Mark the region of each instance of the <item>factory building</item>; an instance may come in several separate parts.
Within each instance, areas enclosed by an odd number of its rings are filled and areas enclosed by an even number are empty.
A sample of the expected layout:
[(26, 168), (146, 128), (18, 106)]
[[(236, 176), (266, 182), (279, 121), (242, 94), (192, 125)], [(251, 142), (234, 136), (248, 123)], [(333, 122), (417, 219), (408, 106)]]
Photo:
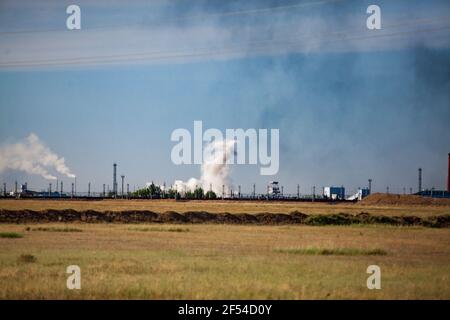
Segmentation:
[(360, 201), (367, 196), (370, 195), (370, 189), (368, 188), (361, 188), (363, 189), (359, 189), (358, 192), (353, 195), (348, 197), (347, 200), (354, 201), (352, 200), (356, 200)]
[(328, 199), (335, 200), (344, 200), (345, 198), (345, 189), (343, 186), (339, 187), (331, 186), (329, 187), (325, 187), (324, 190), (324, 197)]
[(268, 194), (271, 196), (278, 196), (280, 194), (280, 190), (279, 183), (278, 181), (270, 181), (268, 187)]
[(450, 152), (448, 155), (448, 161), (447, 184), (447, 190), (437, 190), (433, 188), (429, 189), (426, 189), (422, 188), (422, 174), (423, 172), (421, 168), (419, 168), (418, 173), (418, 192), (414, 194), (417, 195), (423, 196), (427, 197), (438, 198), (450, 198)]

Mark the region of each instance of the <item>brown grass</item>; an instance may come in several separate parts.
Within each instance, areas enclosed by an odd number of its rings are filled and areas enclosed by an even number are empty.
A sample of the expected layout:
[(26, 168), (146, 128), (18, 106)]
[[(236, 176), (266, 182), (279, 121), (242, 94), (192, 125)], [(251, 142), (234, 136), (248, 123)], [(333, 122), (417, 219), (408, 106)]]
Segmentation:
[(381, 193), (375, 193), (370, 195), (361, 201), (360, 204), (365, 205), (380, 205), (397, 206), (395, 205), (412, 206), (416, 205), (423, 206), (450, 206), (450, 198), (436, 198), (413, 195), (386, 194)]
[[(374, 226), (342, 227), (197, 225), (189, 225), (190, 232), (138, 232), (129, 230), (130, 226), (125, 224), (80, 224), (76, 225), (84, 232), (27, 232), (22, 239), (0, 239), (0, 299), (216, 299), (450, 299), (450, 229), (436, 229), (416, 227), (391, 227)], [(81, 266), (82, 289), (74, 292), (66, 288), (66, 267), (74, 264)], [(382, 290), (370, 290), (366, 289), (367, 267), (373, 264), (380, 265), (382, 273)], [(333, 252), (345, 252), (349, 255), (289, 254), (277, 250), (290, 248), (324, 248)], [(18, 225), (0, 225), (0, 232), (20, 232), (25, 227)], [(33, 255), (37, 260), (33, 263), (18, 263), (18, 258), (23, 254)], [(42, 224), (35, 227), (54, 228), (58, 224)], [(145, 228), (161, 228), (155, 225), (139, 225)], [(386, 252), (386, 255), (368, 255), (372, 252)], [(171, 228), (185, 228), (173, 224)]]
[(393, 216), (412, 215), (422, 217), (450, 213), (450, 205), (435, 206), (431, 205), (366, 205), (359, 203), (343, 203), (335, 204), (302, 202), (232, 201), (195, 201), (153, 200), (113, 200), (91, 201), (67, 200), (0, 200), (0, 209), (18, 210), (27, 209), (31, 210), (58, 209), (92, 210), (101, 211), (146, 210), (157, 212), (176, 211), (176, 212), (199, 211), (205, 211), (213, 213), (227, 212), (232, 213), (257, 213), (261, 212), (278, 213), (288, 213), (294, 211), (299, 211), (308, 214), (327, 214), (344, 212), (351, 214), (357, 214), (363, 211), (375, 215), (379, 214)]

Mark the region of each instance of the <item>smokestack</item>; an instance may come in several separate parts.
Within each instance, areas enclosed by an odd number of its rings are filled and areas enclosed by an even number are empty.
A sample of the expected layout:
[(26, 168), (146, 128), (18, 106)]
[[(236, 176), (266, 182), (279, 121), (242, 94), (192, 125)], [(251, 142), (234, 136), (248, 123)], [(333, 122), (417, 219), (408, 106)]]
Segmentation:
[(420, 193), (422, 190), (422, 168), (419, 168), (418, 171), (418, 192)]
[(372, 179), (368, 179), (369, 185), (369, 194), (371, 194), (372, 188)]
[(123, 175), (121, 175), (121, 179), (122, 183), (121, 188), (121, 195), (123, 199), (124, 196), (124, 180), (125, 176)]
[(450, 152), (448, 155), (448, 170), (447, 185), (447, 191), (450, 192)]
[(116, 197), (117, 195), (117, 165), (115, 162), (113, 165), (113, 196)]

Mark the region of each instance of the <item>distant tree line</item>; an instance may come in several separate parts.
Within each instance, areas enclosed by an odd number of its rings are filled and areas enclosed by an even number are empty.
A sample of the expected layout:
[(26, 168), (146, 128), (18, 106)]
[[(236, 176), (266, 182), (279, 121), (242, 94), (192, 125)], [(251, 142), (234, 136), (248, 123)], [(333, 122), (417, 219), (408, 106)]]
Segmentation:
[(160, 186), (156, 185), (152, 182), (151, 184), (143, 188), (139, 189), (132, 193), (132, 196), (138, 198), (161, 199), (180, 199), (199, 200), (216, 199), (217, 197), (216, 193), (210, 190), (205, 193), (203, 188), (197, 186), (194, 191), (188, 190), (183, 195), (175, 189), (171, 188), (167, 190), (162, 190)]

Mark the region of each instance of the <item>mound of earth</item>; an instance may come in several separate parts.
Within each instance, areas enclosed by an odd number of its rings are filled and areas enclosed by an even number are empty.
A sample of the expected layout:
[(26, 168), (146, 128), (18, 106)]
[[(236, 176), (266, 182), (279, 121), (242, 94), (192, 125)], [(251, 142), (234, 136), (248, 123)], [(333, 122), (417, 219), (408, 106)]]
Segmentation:
[(375, 193), (368, 196), (361, 201), (360, 204), (367, 205), (442, 205), (446, 205), (450, 206), (450, 199), (444, 198), (436, 198), (426, 197), (415, 195), (405, 195), (391, 194), (379, 193)]
[(314, 226), (329, 225), (372, 224), (383, 224), (403, 226), (410, 226), (414, 225), (439, 228), (450, 227), (450, 214), (423, 218), (412, 216), (397, 216), (391, 217), (379, 215), (372, 215), (363, 212), (357, 215), (343, 213), (324, 215), (308, 215), (295, 211), (289, 214), (279, 213), (260, 213), (254, 214), (242, 213), (238, 214), (222, 213), (211, 213), (202, 211), (181, 213), (170, 211), (159, 213), (144, 211), (99, 212), (91, 210), (82, 211), (66, 210), (46, 210), (42, 211), (20, 210), (16, 211), (0, 209), (0, 223), (39, 223), (60, 222), (64, 223), (71, 222), (96, 223), (193, 223), (245, 224), (270, 225), (301, 224)]

